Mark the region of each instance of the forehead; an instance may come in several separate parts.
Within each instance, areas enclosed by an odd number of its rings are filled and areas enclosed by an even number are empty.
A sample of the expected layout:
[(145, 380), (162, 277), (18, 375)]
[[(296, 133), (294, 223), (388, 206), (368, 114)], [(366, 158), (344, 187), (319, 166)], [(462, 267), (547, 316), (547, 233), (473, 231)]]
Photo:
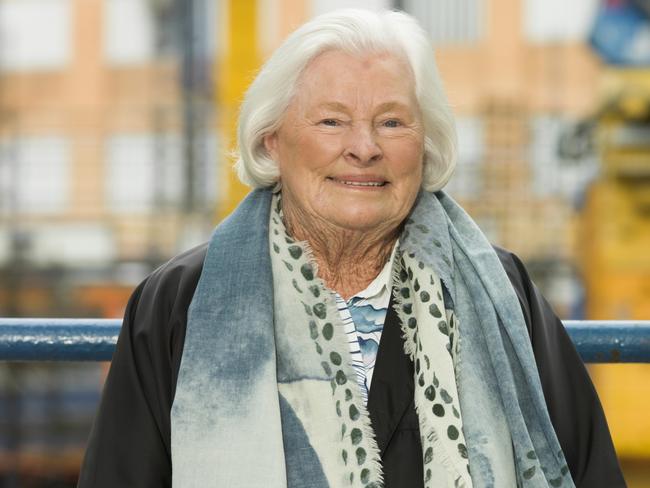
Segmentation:
[(415, 91), (414, 80), (410, 66), (402, 57), (388, 52), (353, 54), (339, 50), (330, 50), (320, 54), (310, 61), (301, 75), (296, 88), (296, 97), (304, 103), (316, 103), (338, 101), (362, 97), (376, 99), (392, 98), (401, 99), (405, 102), (415, 102)]

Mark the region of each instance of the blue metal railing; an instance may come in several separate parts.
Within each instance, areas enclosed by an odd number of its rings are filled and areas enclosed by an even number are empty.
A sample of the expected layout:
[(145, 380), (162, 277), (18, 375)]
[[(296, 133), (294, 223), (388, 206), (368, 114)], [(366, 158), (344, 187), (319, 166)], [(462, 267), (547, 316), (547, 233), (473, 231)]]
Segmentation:
[(1, 318), (0, 323), (0, 360), (25, 361), (110, 361), (114, 350), (122, 323), (121, 319), (29, 319)]
[[(0, 360), (7, 361), (110, 361), (113, 353), (121, 325), (121, 319), (25, 319), (5, 318), (0, 320)], [(589, 363), (650, 363), (650, 321), (564, 321), (565, 326), (583, 360)]]
[(650, 363), (650, 321), (563, 321), (565, 327), (584, 362), (591, 363)]

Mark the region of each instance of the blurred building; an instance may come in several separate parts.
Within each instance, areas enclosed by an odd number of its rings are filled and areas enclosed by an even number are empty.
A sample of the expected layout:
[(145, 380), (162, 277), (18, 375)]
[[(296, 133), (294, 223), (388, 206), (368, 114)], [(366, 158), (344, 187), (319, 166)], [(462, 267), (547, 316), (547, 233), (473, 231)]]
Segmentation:
[[(76, 269), (73, 286), (82, 281), (93, 286), (110, 282), (132, 286), (150, 267), (207, 236), (219, 195), (226, 207), (241, 196), (223, 164), (231, 141), (216, 130), (221, 106), (227, 105), (227, 95), (237, 104), (242, 93), (226, 95), (215, 109), (212, 74), (218, 83), (232, 77), (215, 63), (218, 23), (227, 24), (228, 2), (176, 2), (169, 0), (1, 0), (0, 5), (0, 183), (0, 265), (11, 273), (13, 290), (17, 277), (10, 269), (18, 264), (31, 270), (48, 270), (59, 286), (65, 270)], [(593, 110), (599, 65), (583, 41), (588, 24), (563, 26), (554, 18), (540, 22), (540, 13), (550, 10), (546, 2), (512, 0), (404, 1), (396, 5), (417, 16), (432, 35), (445, 84), (458, 118), (460, 149), (458, 170), (448, 190), (463, 202), (495, 242), (514, 250), (528, 260), (563, 267), (573, 256), (571, 225), (574, 207), (588, 178), (597, 170), (593, 160), (564, 161), (557, 156), (557, 138), (566, 124)], [(259, 1), (251, 12), (266, 20), (248, 27), (261, 60), (290, 30), (312, 15), (341, 6), (334, 1)], [(30, 286), (29, 315), (39, 314), (33, 307), (47, 298)], [(584, 2), (565, 17), (590, 18)], [(394, 7), (394, 1), (355, 2), (371, 8)], [(0, 311), (7, 310), (7, 289), (0, 296)], [(74, 310), (86, 301), (75, 296)], [(102, 315), (119, 313), (119, 308), (102, 311)], [(89, 297), (91, 309), (98, 302)], [(218, 180), (220, 170), (228, 177)], [(184, 13), (181, 4), (192, 6)]]
[[(31, 316), (62, 310), (66, 313), (120, 316), (125, 292), (148, 271), (180, 249), (201, 241), (211, 225), (216, 194), (216, 135), (212, 105), (210, 69), (213, 31), (205, 12), (207, 2), (188, 2), (195, 10), (173, 1), (119, 0), (4, 0), (0, 1), (0, 243), (0, 264), (12, 279), (4, 280), (0, 297), (0, 312), (26, 313)], [(50, 290), (63, 286), (73, 292), (52, 296)], [(97, 286), (116, 285), (113, 290), (103, 289), (99, 301)], [(119, 300), (106, 300), (106, 293), (117, 293)], [(183, 43), (185, 35), (191, 38), (190, 46)]]
[[(212, 227), (217, 191), (215, 110), (211, 97), (217, 2), (202, 1), (182, 2), (171, 0), (0, 0), (0, 316), (64, 316), (121, 317), (128, 297), (139, 280), (172, 255), (205, 239)], [(0, 364), (0, 486), (72, 486), (99, 397), (103, 374), (100, 365), (27, 365)]]

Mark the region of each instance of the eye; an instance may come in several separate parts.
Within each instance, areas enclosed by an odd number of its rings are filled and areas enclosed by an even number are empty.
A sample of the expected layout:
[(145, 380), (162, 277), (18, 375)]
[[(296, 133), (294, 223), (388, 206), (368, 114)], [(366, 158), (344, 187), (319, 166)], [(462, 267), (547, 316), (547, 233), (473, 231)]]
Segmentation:
[(396, 128), (402, 125), (400, 121), (396, 119), (390, 119), (385, 121), (384, 121), (382, 125), (385, 127), (392, 128)]
[(333, 119), (325, 119), (321, 121), (320, 124), (325, 125), (331, 127), (335, 127), (339, 126), (339, 122), (337, 120)]

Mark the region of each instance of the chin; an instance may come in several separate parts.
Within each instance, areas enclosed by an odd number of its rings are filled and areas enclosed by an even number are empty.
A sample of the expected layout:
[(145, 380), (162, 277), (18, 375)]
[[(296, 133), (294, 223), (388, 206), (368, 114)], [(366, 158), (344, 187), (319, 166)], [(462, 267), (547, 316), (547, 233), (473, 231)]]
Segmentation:
[(390, 218), (385, 215), (361, 211), (357, 212), (349, 212), (343, 211), (332, 218), (330, 222), (339, 227), (352, 231), (367, 231), (369, 232), (386, 223)]

